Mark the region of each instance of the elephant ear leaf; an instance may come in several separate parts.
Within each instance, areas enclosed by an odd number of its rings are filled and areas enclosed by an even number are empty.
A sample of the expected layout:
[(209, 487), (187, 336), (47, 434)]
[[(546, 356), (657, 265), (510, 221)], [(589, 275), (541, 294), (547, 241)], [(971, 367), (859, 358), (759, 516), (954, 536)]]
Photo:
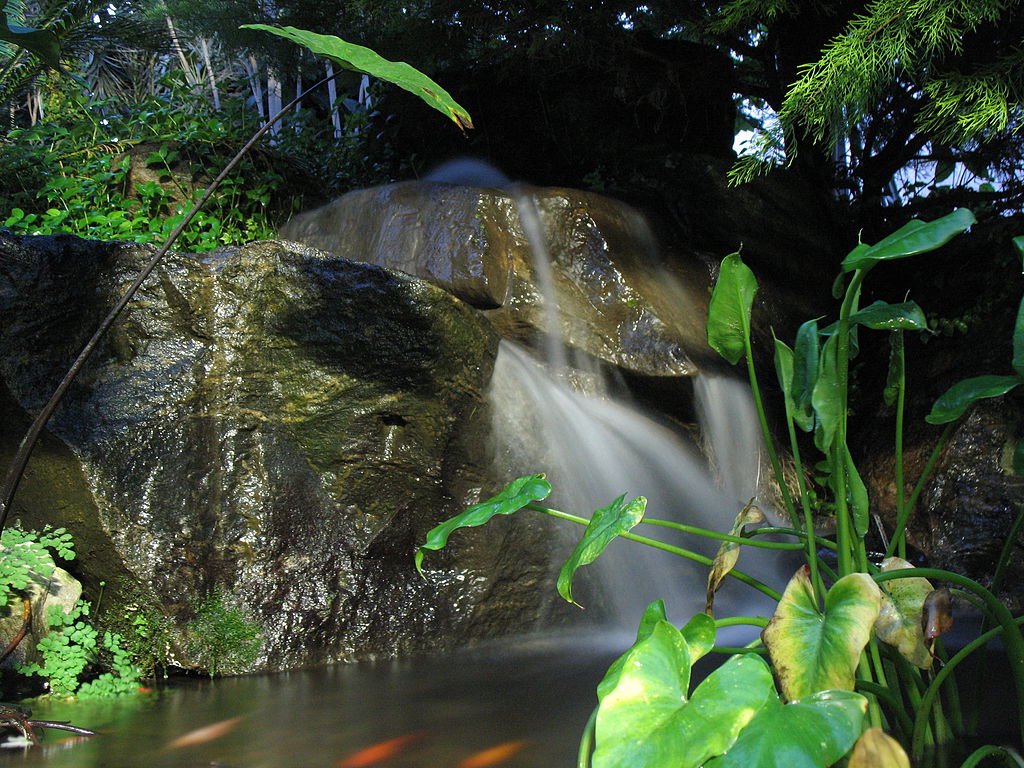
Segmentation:
[(448, 92), (426, 75), (405, 62), (393, 62), (385, 59), (369, 48), (348, 42), (334, 36), (318, 34), (288, 26), (278, 27), (260, 24), (245, 24), (241, 28), (265, 31), (288, 39), (319, 55), (323, 56), (345, 68), (359, 73), (366, 74), (396, 85), (418, 96), (430, 106), (453, 120), (460, 129), (471, 129), (473, 125), (469, 113), (455, 101)]
[(938, 425), (954, 421), (962, 415), (968, 407), (980, 400), (1000, 396), (1014, 389), (1022, 380), (1020, 376), (984, 375), (963, 380), (955, 384), (936, 400), (931, 411), (924, 419), (929, 423)]
[(838, 580), (826, 595), (824, 613), (819, 609), (810, 581), (808, 566), (803, 566), (791, 579), (763, 636), (783, 693), (787, 700), (795, 700), (825, 690), (853, 690), (856, 670), (863, 649), (869, 640), (880, 609), (881, 591), (872, 579), (865, 573), (852, 573)]
[(542, 500), (550, 494), (551, 487), (543, 474), (535, 474), (516, 479), (494, 496), (479, 504), (471, 506), (461, 513), (440, 524), (428, 532), (425, 543), (415, 552), (415, 566), (422, 576), (422, 560), (427, 550), (439, 550), (446, 546), (449, 536), (458, 529), (483, 525), (496, 515), (508, 515), (518, 511), (532, 502)]
[(624, 495), (619, 497), (608, 506), (595, 511), (580, 540), (561, 569), (557, 581), (557, 591), (568, 602), (579, 605), (572, 597), (572, 580), (575, 573), (579, 568), (594, 561), (619, 534), (627, 532), (642, 520), (646, 506), (646, 499), (639, 496), (626, 504)]

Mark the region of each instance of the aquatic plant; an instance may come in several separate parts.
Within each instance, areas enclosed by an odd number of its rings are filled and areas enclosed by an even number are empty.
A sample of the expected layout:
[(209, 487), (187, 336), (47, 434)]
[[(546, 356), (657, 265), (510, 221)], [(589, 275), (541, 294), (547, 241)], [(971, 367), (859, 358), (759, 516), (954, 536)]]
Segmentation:
[[(898, 497), (903, 497), (902, 441), (905, 386), (902, 332), (927, 328), (923, 311), (915, 303), (858, 305), (866, 275), (879, 263), (936, 250), (975, 221), (970, 212), (962, 209), (932, 222), (914, 220), (874, 245), (859, 243), (844, 260), (834, 293), (841, 303), (837, 322), (820, 328), (816, 319), (801, 325), (793, 348), (775, 339), (775, 359), (797, 479), (796, 500), (786, 483), (768, 426), (752, 357), (750, 319), (757, 281), (736, 253), (724, 259), (709, 308), (708, 336), (711, 346), (733, 365), (744, 358), (779, 489), (792, 527), (760, 527), (751, 502), (739, 514), (730, 534), (645, 518), (646, 500), (621, 497), (586, 519), (540, 505), (552, 489), (542, 474), (518, 478), (494, 497), (433, 528), (414, 556), (420, 573), (426, 552), (443, 548), (452, 532), (527, 508), (587, 526), (557, 578), (557, 590), (570, 603), (575, 571), (596, 559), (612, 540), (624, 537), (710, 566), (707, 609), (678, 630), (669, 622), (661, 601), (648, 605), (632, 647), (612, 665), (598, 687), (599, 704), (588, 723), (580, 749), (580, 767), (775, 766), (783, 753), (790, 766), (829, 766), (847, 755), (881, 750), (893, 756), (889, 765), (908, 765), (905, 748), (920, 762), (935, 748), (970, 734), (959, 703), (953, 671), (968, 655), (995, 637), (1002, 637), (1018, 697), (1018, 722), (1024, 727), (1024, 642), (1017, 621), (991, 591), (960, 574), (933, 568), (913, 568), (905, 559), (905, 525), (926, 478), (920, 478), (910, 498), (898, 501), (898, 523), (881, 564), (870, 560), (865, 541), (871, 519), (867, 493), (847, 443), (849, 366), (859, 347), (858, 328), (890, 331), (894, 339), (886, 398), (898, 404), (895, 444)], [(928, 421), (951, 424), (971, 402), (1005, 392), (1021, 380), (1024, 351), (1024, 303), (1014, 334), (1014, 376), (973, 378), (955, 386), (935, 404)], [(801, 550), (807, 560), (781, 593), (736, 569), (738, 545)], [(726, 576), (738, 579), (778, 601), (773, 617), (712, 617), (715, 589)], [(987, 622), (980, 636), (948, 658), (938, 638), (951, 624), (949, 588), (935, 589), (932, 581), (948, 584), (981, 609)], [(723, 541), (715, 559), (631, 532), (642, 522)], [(742, 649), (715, 647), (716, 628), (740, 624), (761, 628), (761, 637)], [(797, 429), (813, 433), (823, 489), (815, 489), (805, 480)], [(689, 675), (694, 662), (712, 650), (735, 654), (691, 692)], [(837, 533), (830, 540), (816, 536), (814, 523), (829, 495)], [(1002, 748), (983, 747), (966, 760), (966, 767)], [(794, 541), (773, 543), (756, 537), (784, 533)], [(947, 427), (925, 471), (926, 476), (950, 431)], [(1000, 572), (1009, 556), (1011, 540), (996, 571)]]

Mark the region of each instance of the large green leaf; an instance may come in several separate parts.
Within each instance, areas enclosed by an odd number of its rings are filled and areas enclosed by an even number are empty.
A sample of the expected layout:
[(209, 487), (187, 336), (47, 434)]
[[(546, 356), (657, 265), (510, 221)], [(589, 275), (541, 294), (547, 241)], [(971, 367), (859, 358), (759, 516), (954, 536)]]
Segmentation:
[(47, 66), (53, 69), (60, 69), (60, 42), (57, 36), (49, 31), (8, 24), (6, 12), (0, 11), (0, 40), (4, 40), (24, 48), (36, 56)]
[(816, 415), (815, 436), (815, 444), (822, 453), (827, 455), (832, 445), (840, 420), (843, 416), (843, 388), (840, 382), (837, 357), (838, 335), (833, 335), (825, 342), (820, 356), (817, 376), (811, 396), (811, 402)]
[(414, 559), (417, 570), (422, 574), (422, 561), (426, 550), (440, 550), (445, 546), (451, 533), (458, 529), (483, 525), (496, 515), (508, 515), (516, 512), (532, 502), (542, 500), (550, 494), (551, 487), (543, 474), (535, 474), (516, 479), (494, 496), (479, 504), (471, 506), (461, 513), (440, 524), (428, 532), (425, 543), (417, 549)]
[(726, 751), (743, 728), (775, 693), (770, 670), (758, 656), (750, 655), (733, 657), (704, 680), (689, 697), (688, 692), (692, 655), (681, 633), (667, 622), (659, 622), (647, 638), (639, 642), (624, 655), (613, 680), (604, 679), (598, 689), (599, 700), (593, 760), (594, 768), (695, 768), (711, 757)]
[(821, 691), (833, 689), (853, 690), (854, 674), (862, 651), (869, 639), (880, 608), (881, 592), (869, 575), (862, 573), (851, 573), (837, 581), (826, 595), (824, 613), (819, 610), (810, 581), (809, 569), (804, 565), (791, 579), (763, 636), (784, 696), (790, 701)]
[(860, 735), (868, 700), (859, 694), (844, 690), (822, 691), (786, 705), (773, 701), (763, 708), (741, 733), (733, 746), (724, 756), (707, 761), (706, 768), (825, 768), (834, 764), (848, 752)]
[(708, 310), (707, 332), (709, 345), (731, 364), (735, 364), (743, 357), (746, 341), (749, 336), (752, 303), (757, 290), (757, 282), (752, 272), (742, 261), (738, 253), (733, 253), (723, 259)]
[[(910, 577), (886, 581), (884, 586), (888, 594), (883, 594), (880, 612), (875, 627), (876, 634), (880, 640), (896, 647), (902, 656), (919, 668), (926, 669), (931, 667), (933, 658), (926, 645), (922, 625), (923, 604), (934, 588), (928, 580), (920, 577)], [(910, 563), (897, 557), (889, 557), (881, 563), (882, 572), (913, 567)]]
[(968, 407), (979, 400), (1000, 396), (1014, 389), (1022, 380), (1019, 376), (982, 375), (961, 381), (951, 387), (935, 401), (931, 411), (924, 419), (930, 424), (944, 424), (955, 420), (961, 416)]
[(318, 34), (288, 26), (277, 27), (260, 24), (245, 24), (240, 28), (261, 30), (286, 38), (350, 70), (369, 75), (394, 84), (420, 97), (430, 106), (449, 117), (462, 129), (474, 127), (467, 111), (456, 102), (446, 90), (424, 74), (405, 62), (393, 62), (383, 58), (372, 50), (360, 45), (349, 43), (337, 37)]
[(627, 532), (642, 520), (647, 502), (645, 497), (638, 497), (627, 503), (623, 494), (606, 507), (595, 511), (582, 536), (570, 556), (562, 566), (557, 581), (557, 590), (566, 601), (579, 605), (572, 599), (572, 580), (575, 573), (579, 568), (594, 561), (619, 534)]
[(912, 220), (898, 230), (872, 246), (864, 248), (860, 245), (851, 251), (842, 263), (842, 270), (847, 272), (860, 268), (870, 267), (879, 261), (901, 258), (930, 251), (942, 246), (956, 235), (962, 232), (976, 221), (972, 213), (966, 209), (958, 209), (952, 213), (931, 222)]

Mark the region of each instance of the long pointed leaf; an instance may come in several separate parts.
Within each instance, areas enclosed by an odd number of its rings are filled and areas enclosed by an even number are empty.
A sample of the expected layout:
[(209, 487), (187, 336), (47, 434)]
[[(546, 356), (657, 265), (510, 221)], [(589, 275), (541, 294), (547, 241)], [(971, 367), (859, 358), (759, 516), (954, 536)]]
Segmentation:
[(848, 505), (853, 514), (854, 529), (857, 536), (862, 539), (866, 535), (869, 524), (869, 499), (867, 490), (848, 449), (844, 447), (846, 470), (846, 484)]
[(842, 396), (842, 387), (839, 380), (837, 356), (838, 336), (833, 335), (826, 341), (820, 356), (817, 377), (811, 397), (811, 401), (816, 415), (815, 444), (822, 453), (827, 455), (831, 447), (839, 422), (843, 415)]
[(1024, 378), (1024, 298), (1019, 305), (1013, 333), (1013, 349), (1012, 366), (1017, 375)]
[(479, 504), (471, 506), (461, 513), (440, 524), (428, 532), (425, 543), (417, 549), (414, 558), (416, 569), (423, 575), (422, 562), (426, 550), (439, 550), (446, 546), (449, 536), (458, 529), (483, 525), (496, 515), (508, 515), (516, 512), (532, 502), (542, 500), (550, 494), (551, 487), (543, 474), (535, 474), (516, 479), (494, 496)]
[(723, 259), (708, 310), (707, 332), (709, 345), (731, 364), (736, 364), (743, 356), (747, 337), (750, 333), (750, 322), (752, 303), (757, 290), (757, 284), (754, 275), (742, 261), (738, 253), (733, 253)]
[(794, 410), (794, 420), (803, 431), (808, 432), (814, 428), (815, 417), (812, 402), (813, 391), (818, 377), (819, 361), (819, 335), (816, 319), (803, 323), (798, 330), (796, 337), (794, 351), (792, 394)]
[(595, 511), (582, 536), (570, 556), (561, 568), (557, 581), (557, 590), (566, 601), (579, 605), (572, 597), (572, 580), (575, 573), (579, 568), (594, 561), (619, 534), (627, 532), (641, 521), (646, 507), (646, 498), (639, 496), (626, 504), (624, 495), (619, 497), (608, 506)]
[(842, 261), (842, 269), (847, 272), (860, 268), (870, 267), (879, 261), (901, 258), (930, 251), (942, 246), (956, 235), (962, 232), (976, 221), (972, 213), (966, 209), (958, 209), (952, 213), (931, 222), (912, 220), (895, 232), (868, 248), (857, 247)]
[(936, 400), (931, 411), (925, 418), (926, 422), (937, 425), (951, 422), (960, 417), (968, 407), (979, 400), (1003, 395), (1016, 387), (1023, 380), (1018, 376), (1007, 376), (985, 375), (964, 380), (955, 384)]
[(265, 31), (285, 38), (352, 71), (369, 75), (396, 85), (418, 96), (430, 106), (453, 120), (460, 129), (473, 128), (472, 121), (467, 111), (456, 102), (446, 90), (424, 74), (405, 62), (393, 62), (383, 58), (373, 50), (360, 45), (349, 43), (337, 37), (318, 34), (288, 26), (277, 27), (260, 24), (245, 24), (241, 28)]

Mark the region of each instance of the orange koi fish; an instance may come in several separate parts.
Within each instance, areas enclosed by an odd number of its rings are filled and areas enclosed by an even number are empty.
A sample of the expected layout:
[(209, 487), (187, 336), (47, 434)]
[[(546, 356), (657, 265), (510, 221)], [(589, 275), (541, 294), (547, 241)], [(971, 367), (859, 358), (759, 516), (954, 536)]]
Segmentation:
[(530, 742), (526, 740), (514, 740), (499, 744), (491, 748), (476, 753), (467, 757), (458, 763), (457, 768), (488, 768), (503, 762), (509, 759), (523, 749)]
[(417, 731), (412, 733), (381, 742), (354, 753), (342, 759), (335, 764), (334, 768), (363, 768), (378, 764), (389, 759), (411, 744), (421, 740), (427, 735), (425, 731)]
[(192, 746), (208, 742), (222, 737), (234, 729), (243, 719), (242, 717), (235, 717), (193, 730), (172, 741), (167, 745), (167, 749), (173, 749)]

